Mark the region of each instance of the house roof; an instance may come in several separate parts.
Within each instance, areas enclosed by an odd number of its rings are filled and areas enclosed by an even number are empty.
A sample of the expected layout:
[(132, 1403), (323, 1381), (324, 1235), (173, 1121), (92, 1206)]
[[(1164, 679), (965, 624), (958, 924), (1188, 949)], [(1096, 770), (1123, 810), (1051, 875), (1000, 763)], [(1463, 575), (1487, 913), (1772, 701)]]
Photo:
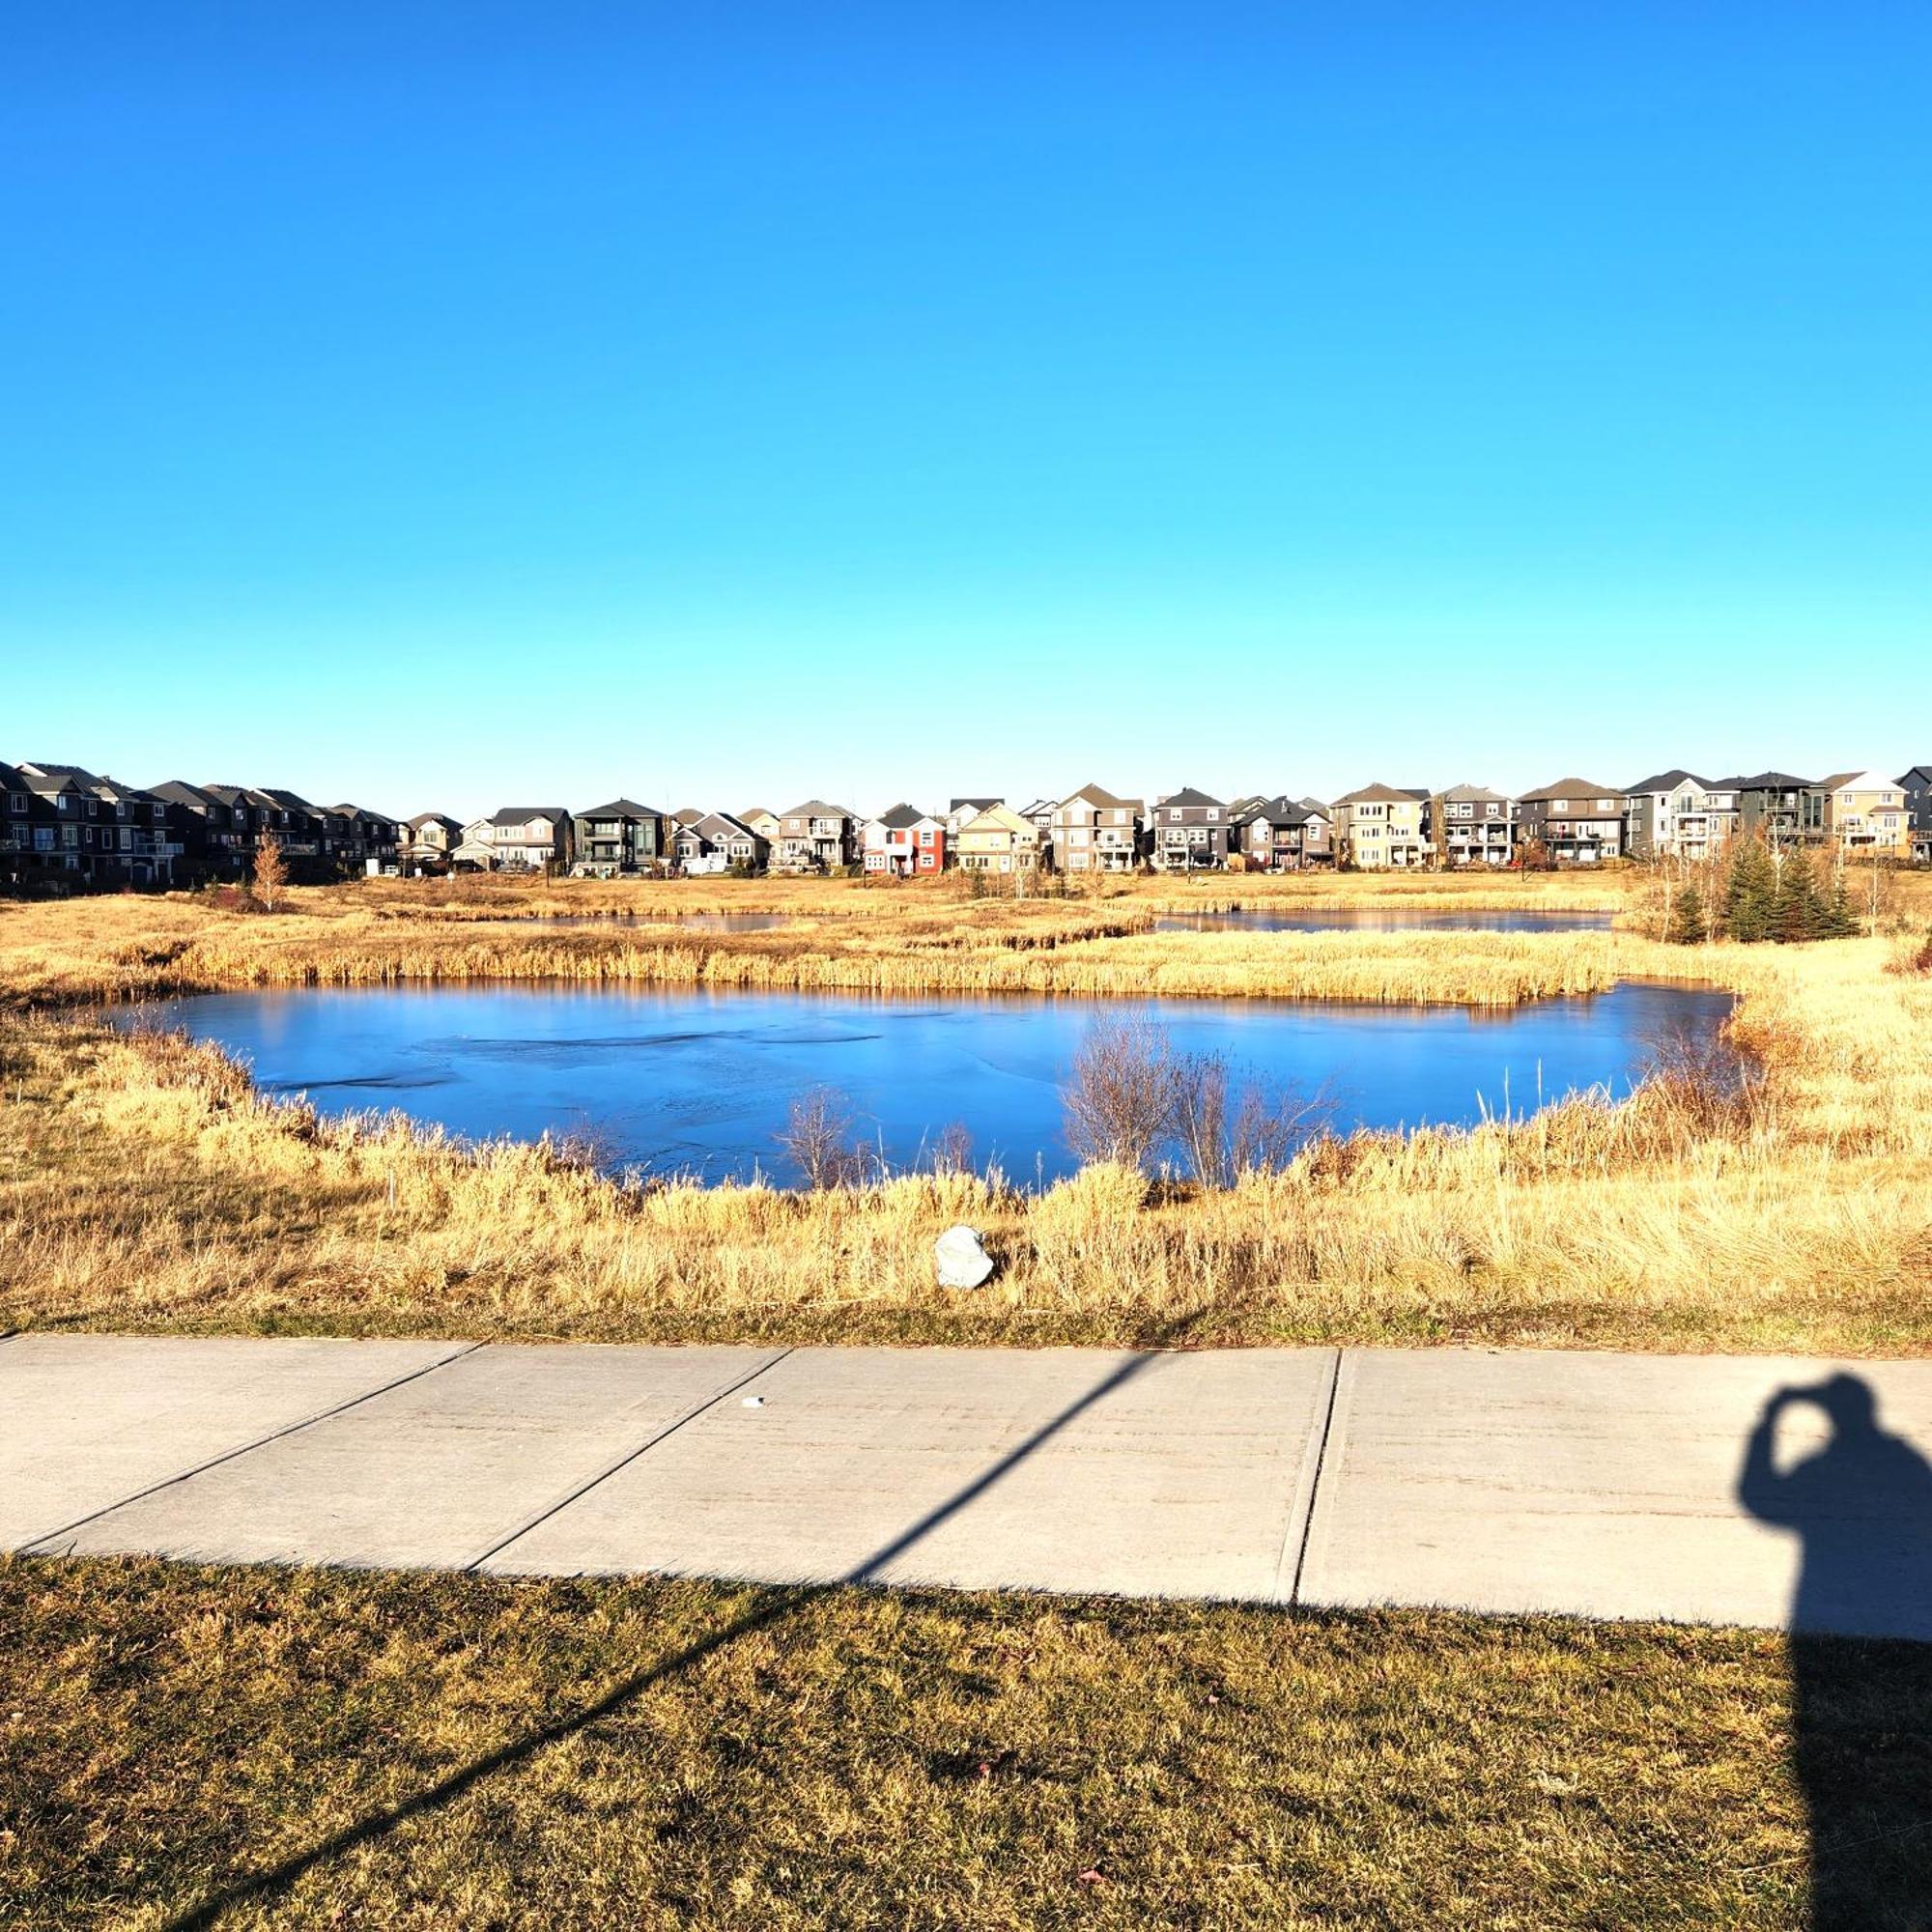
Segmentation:
[(314, 811), (319, 809), (299, 795), (286, 789), (265, 788), (259, 793), (283, 810), (301, 811)]
[(219, 802), (206, 789), (182, 781), (169, 780), (149, 787), (151, 794), (164, 802), (190, 807), (201, 807)]
[(419, 830), (435, 822), (459, 833), (464, 829), (460, 823), (448, 815), (433, 811), (425, 811), (412, 816), (405, 822), (412, 830)]
[(1705, 789), (1728, 789), (1727, 784), (1721, 782), (1715, 788), (1707, 780), (1679, 767), (1651, 776), (1624, 789), (1627, 796), (1671, 791), (1688, 782)]
[(523, 825), (539, 818), (549, 818), (554, 821), (566, 820), (570, 814), (561, 806), (520, 806), (500, 809), (482, 822), (494, 827), (511, 827)]
[(1917, 781), (1932, 781), (1932, 764), (1914, 766), (1896, 781), (1901, 786)]
[(69, 764), (34, 760), (23, 762), (19, 770), (31, 780), (37, 778), (70, 781), (83, 790), (97, 790), (102, 785), (103, 780), (84, 768)]
[(785, 818), (800, 817), (825, 817), (850, 819), (856, 815), (845, 808), (815, 799), (795, 806), (781, 816)]
[(1856, 786), (1856, 781), (1867, 779), (1877, 780), (1877, 785), (1863, 788), (1888, 788), (1891, 782), (1882, 778), (1876, 770), (1867, 769), (1843, 772), (1828, 777), (1821, 781), (1821, 788), (1828, 791), (1850, 785)]
[(391, 825), (397, 822), (390, 815), (348, 803), (342, 803), (328, 809), (331, 812), (352, 818), (367, 820), (379, 824)]
[(1449, 802), (1494, 803), (1508, 803), (1507, 796), (1467, 781), (1448, 788), (1439, 795), (1442, 799)]
[(955, 813), (967, 809), (982, 811), (994, 806), (1004, 804), (1004, 799), (996, 796), (981, 797), (955, 797), (950, 800), (949, 812)]
[(777, 815), (762, 806), (755, 806), (742, 810), (736, 816), (739, 821), (749, 824), (753, 818), (776, 818)]
[(1332, 819), (1332, 808), (1325, 802), (1310, 797), (1305, 796), (1296, 802), (1308, 811), (1311, 816), (1320, 816), (1325, 821)]
[(12, 766), (0, 761), (0, 789), (9, 790), (26, 790), (31, 788), (24, 775)]
[(1042, 796), (1020, 809), (1022, 817), (1034, 818), (1049, 815), (1058, 809), (1060, 801)]
[(1620, 798), (1625, 795), (1619, 788), (1574, 777), (1520, 794), (1521, 802), (1546, 802), (1577, 798)]
[(1037, 829), (1031, 820), (1022, 817), (1002, 803), (996, 801), (960, 828), (960, 837), (977, 830), (997, 828), (1014, 836), (1037, 837)]
[(917, 826), (928, 816), (917, 808), (907, 803), (901, 802), (881, 812), (873, 822), (894, 830), (907, 830)]
[(1207, 808), (1221, 809), (1225, 802), (1192, 787), (1184, 787), (1178, 791), (1160, 798), (1157, 804), (1162, 808)]
[(626, 818), (662, 818), (665, 814), (652, 808), (627, 798), (619, 798), (579, 813), (578, 817), (588, 818), (621, 817)]
[(1375, 782), (1344, 795), (1335, 802), (1337, 806), (1360, 803), (1414, 803), (1419, 795), (1412, 791)]
[(1089, 783), (1070, 794), (1054, 809), (1078, 800), (1101, 809), (1130, 809), (1138, 813), (1144, 810), (1144, 801), (1118, 796), (1095, 784)]
[(1240, 811), (1238, 822), (1245, 824), (1261, 820), (1272, 826), (1293, 826), (1305, 823), (1313, 814), (1305, 802), (1296, 801), (1284, 793), (1271, 798), (1255, 800)]
[(681, 825), (673, 840), (689, 838), (707, 842), (739, 838), (755, 838), (758, 835), (732, 814), (713, 810), (689, 825)]
[(1786, 773), (1769, 771), (1755, 775), (1730, 777), (1714, 781), (1714, 789), (1749, 790), (1798, 790), (1813, 788), (1813, 781)]

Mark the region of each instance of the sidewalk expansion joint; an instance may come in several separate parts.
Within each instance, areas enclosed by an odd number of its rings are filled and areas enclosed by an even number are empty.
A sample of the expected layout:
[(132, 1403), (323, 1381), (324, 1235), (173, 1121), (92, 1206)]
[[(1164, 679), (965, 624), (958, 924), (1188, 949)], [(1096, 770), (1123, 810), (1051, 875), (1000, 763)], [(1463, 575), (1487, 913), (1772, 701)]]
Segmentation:
[(473, 1572), (678, 1432), (786, 1360), (796, 1350), (786, 1348), (702, 1402), (600, 1469), (558, 1499), (543, 1508), (473, 1557), (457, 1567), (465, 1572)]
[[(1317, 1513), (1321, 1502), (1322, 1479), (1327, 1465), (1327, 1456), (1337, 1406), (1345, 1352), (1344, 1349), (1335, 1349), (1329, 1370), (1327, 1392), (1314, 1444), (1306, 1485), (1307, 1502), (1294, 1553), (1293, 1569), (1286, 1599), (1290, 1605), (1299, 1605), (1303, 1575)], [(1284, 1547), (1282, 1567), (1286, 1567), (1288, 1551)]]
[(431, 1374), (487, 1346), (482, 1340), (468, 1344), (423, 1366), (325, 1408), (269, 1434), (143, 1488), (43, 1534), (19, 1548), (29, 1554), (71, 1554), (45, 1548), (56, 1540), (133, 1503), (176, 1486), (279, 1440), (295, 1435)]

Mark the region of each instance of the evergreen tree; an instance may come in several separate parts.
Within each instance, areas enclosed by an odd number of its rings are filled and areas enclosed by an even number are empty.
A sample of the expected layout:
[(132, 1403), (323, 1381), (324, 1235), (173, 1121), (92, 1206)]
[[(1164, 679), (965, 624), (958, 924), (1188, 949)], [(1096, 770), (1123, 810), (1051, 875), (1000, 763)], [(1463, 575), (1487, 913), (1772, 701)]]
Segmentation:
[(1819, 889), (1809, 859), (1802, 852), (1792, 852), (1784, 858), (1771, 908), (1770, 936), (1779, 943), (1800, 943), (1829, 936), (1831, 911)]
[(1841, 867), (1837, 871), (1833, 892), (1824, 909), (1824, 935), (1830, 937), (1856, 937), (1861, 930), (1860, 920), (1852, 902), (1844, 871)]
[(1664, 936), (1668, 943), (1684, 945), (1702, 944), (1707, 938), (1707, 918), (1702, 895), (1694, 884), (1686, 884), (1675, 899)]
[(1732, 848), (1721, 912), (1721, 927), (1725, 936), (1739, 943), (1757, 943), (1771, 937), (1773, 909), (1777, 884), (1776, 867), (1762, 840), (1754, 837), (1739, 840)]

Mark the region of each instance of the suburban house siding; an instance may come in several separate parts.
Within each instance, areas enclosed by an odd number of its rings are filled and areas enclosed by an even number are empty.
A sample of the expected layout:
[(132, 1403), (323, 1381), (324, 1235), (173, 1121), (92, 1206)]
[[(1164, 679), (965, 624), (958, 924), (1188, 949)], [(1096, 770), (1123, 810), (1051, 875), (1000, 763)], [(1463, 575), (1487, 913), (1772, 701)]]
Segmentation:
[(1069, 794), (1051, 809), (1044, 849), (1050, 850), (1054, 866), (1063, 872), (1132, 871), (1142, 859), (1144, 801), (1118, 796), (1094, 783)]
[(1428, 839), (1438, 864), (1450, 868), (1476, 867), (1507, 867), (1514, 859), (1515, 803), (1506, 795), (1466, 782), (1440, 791), (1429, 803)]
[(1428, 798), (1426, 791), (1394, 787), (1377, 781), (1335, 800), (1333, 810), (1333, 840), (1338, 863), (1351, 864), (1362, 869), (1412, 868), (1425, 865), (1431, 850), (1427, 833)]
[(1039, 842), (1037, 827), (1003, 805), (995, 805), (967, 821), (960, 829), (955, 841), (959, 867), (964, 870), (1008, 873), (1024, 873), (1037, 870)]
[(663, 810), (622, 797), (575, 815), (574, 875), (608, 879), (638, 875), (661, 868), (668, 861), (667, 817)]
[(1221, 868), (1229, 856), (1227, 802), (1188, 786), (1158, 799), (1151, 816), (1151, 861), (1156, 868), (1165, 871)]
[(1828, 840), (1844, 850), (1905, 855), (1911, 842), (1905, 787), (1874, 771), (1837, 773), (1821, 781), (1825, 797), (1825, 828)]
[(1520, 798), (1517, 836), (1520, 848), (1538, 842), (1557, 864), (1590, 864), (1624, 856), (1624, 822), (1629, 801), (1621, 790), (1574, 777), (1524, 794)]
[(840, 868), (854, 864), (857, 856), (858, 825), (856, 815), (847, 809), (812, 799), (782, 813), (774, 863), (781, 870), (801, 872)]
[(1932, 763), (1915, 767), (1899, 778), (1898, 784), (1905, 797), (1908, 822), (1908, 835), (1914, 857), (1923, 860), (1932, 860)]

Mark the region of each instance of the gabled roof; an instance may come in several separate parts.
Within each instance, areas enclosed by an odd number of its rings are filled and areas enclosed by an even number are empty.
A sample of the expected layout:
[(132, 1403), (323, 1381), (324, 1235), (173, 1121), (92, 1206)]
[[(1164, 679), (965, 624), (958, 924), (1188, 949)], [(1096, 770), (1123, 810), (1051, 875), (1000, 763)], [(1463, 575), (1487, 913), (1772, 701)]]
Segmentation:
[(431, 824), (440, 824), (448, 829), (460, 833), (464, 830), (461, 824), (446, 814), (431, 811), (426, 811), (413, 815), (405, 822), (410, 828), (418, 831)]
[(641, 818), (658, 819), (666, 815), (655, 809), (626, 798), (620, 798), (577, 814), (580, 818)]
[(1730, 788), (1727, 783), (1721, 782), (1714, 787), (1709, 781), (1680, 768), (1674, 768), (1668, 771), (1656, 774), (1625, 789), (1625, 795), (1634, 796), (1651, 793), (1673, 791), (1686, 782), (1706, 790)]
[(20, 771), (31, 780), (36, 778), (70, 782), (80, 790), (98, 791), (104, 781), (87, 769), (73, 765), (42, 761), (23, 761)]
[(1918, 781), (1932, 781), (1932, 763), (1913, 767), (1899, 778), (1896, 781), (1901, 786), (1906, 785)]
[(737, 818), (728, 813), (716, 811), (705, 814), (692, 824), (680, 826), (673, 841), (687, 838), (708, 842), (743, 838), (755, 838), (759, 836)]
[(1159, 808), (1203, 809), (1207, 808), (1221, 809), (1225, 803), (1221, 800), (1208, 795), (1193, 787), (1184, 787), (1176, 792), (1162, 797), (1157, 801)]
[(1042, 796), (1020, 809), (1021, 815), (1033, 819), (1049, 815), (1058, 809), (1060, 801)]
[(1244, 824), (1260, 821), (1275, 827), (1291, 827), (1305, 823), (1313, 815), (1306, 803), (1294, 800), (1284, 793), (1271, 798), (1257, 800), (1240, 812), (1238, 822)]
[(169, 780), (148, 788), (151, 795), (167, 803), (197, 809), (220, 803), (206, 789), (182, 781)]
[(387, 825), (396, 823), (388, 814), (377, 812), (365, 808), (347, 803), (343, 803), (327, 809), (332, 813), (351, 818)]
[(24, 791), (31, 789), (25, 776), (13, 766), (0, 761), (0, 790)]
[(1311, 797), (1304, 796), (1296, 802), (1312, 816), (1318, 816), (1326, 821), (1332, 820), (1332, 809), (1328, 804)]
[(968, 809), (982, 811), (994, 806), (1004, 804), (1004, 799), (996, 796), (981, 797), (954, 797), (950, 801), (949, 813), (955, 813)]
[(736, 816), (739, 821), (749, 824), (752, 819), (759, 817), (777, 818), (778, 814), (774, 813), (764, 807), (755, 805), (742, 810)]
[(1445, 789), (1439, 796), (1446, 802), (1495, 803), (1508, 803), (1507, 796), (1467, 781)]
[[(1883, 778), (1876, 770), (1867, 769), (1843, 772), (1828, 777), (1821, 781), (1821, 788), (1828, 791), (1834, 790), (1848, 785), (1862, 789), (1889, 788), (1891, 781)], [(1859, 786), (1857, 781), (1869, 779), (1877, 781), (1875, 786)]]
[(1608, 798), (1620, 798), (1625, 796), (1619, 788), (1573, 777), (1520, 795), (1521, 802), (1548, 802), (1555, 800)]
[(912, 805), (902, 802), (881, 812), (873, 822), (892, 830), (910, 830), (925, 820), (927, 815)]
[(305, 799), (290, 790), (265, 787), (260, 794), (284, 810), (297, 811), (314, 811), (319, 809)]
[(1056, 810), (1078, 800), (1099, 809), (1128, 809), (1138, 813), (1144, 810), (1144, 801), (1118, 796), (1095, 784), (1088, 784), (1071, 793), (1055, 807)]
[(995, 828), (1015, 837), (1037, 838), (1036, 826), (1001, 803), (995, 802), (959, 828), (961, 839), (971, 832)]
[(567, 820), (570, 815), (564, 808), (557, 806), (521, 806), (500, 809), (482, 822), (494, 827), (509, 827), (520, 826), (539, 818), (549, 818), (555, 821)]
[(1410, 790), (1396, 788), (1377, 781), (1345, 795), (1334, 803), (1338, 806), (1364, 803), (1416, 803), (1418, 795)]
[(1770, 771), (1754, 775), (1726, 778), (1714, 781), (1713, 788), (1743, 791), (1761, 790), (1802, 790), (1814, 788), (1814, 782), (1787, 773)]
[(856, 815), (845, 808), (815, 799), (793, 807), (781, 816), (784, 818), (807, 817), (851, 819)]
[(673, 810), (670, 814), (672, 821), (681, 826), (696, 826), (708, 814), (701, 809), (686, 807)]

